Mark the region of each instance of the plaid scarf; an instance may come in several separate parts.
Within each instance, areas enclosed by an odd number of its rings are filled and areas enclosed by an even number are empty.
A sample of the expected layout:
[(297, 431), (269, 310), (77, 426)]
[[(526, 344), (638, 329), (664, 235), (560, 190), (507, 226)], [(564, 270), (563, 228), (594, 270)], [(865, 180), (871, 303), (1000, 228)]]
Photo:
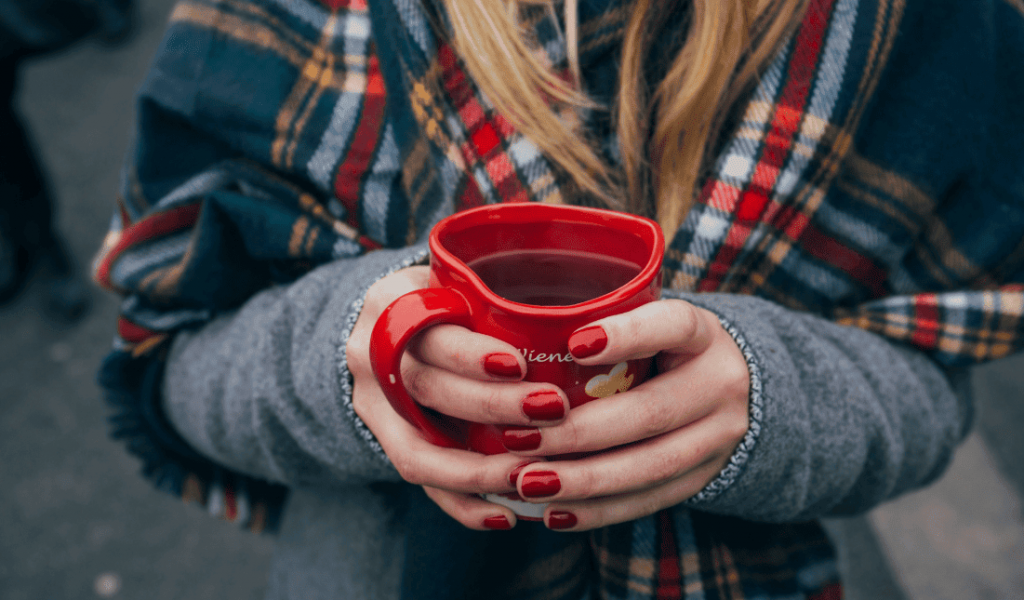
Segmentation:
[[(271, 284), (289, 282), (329, 260), (412, 244), (448, 213), (487, 203), (515, 201), (564, 202), (571, 199), (560, 173), (481, 96), (450, 47), (437, 37), (431, 15), (417, 0), (184, 0), (177, 7), (153, 77), (139, 100), (140, 137), (125, 173), (116, 216), (96, 263), (96, 280), (124, 296), (114, 349), (101, 371), (101, 382), (114, 409), (113, 433), (143, 460), (144, 472), (157, 486), (253, 530), (274, 529), (287, 490), (213, 465), (182, 441), (159, 413), (158, 390), (167, 342), (177, 329), (198, 326)], [(906, 65), (890, 65), (895, 47), (925, 39), (911, 27), (923, 8), (900, 0), (811, 0), (798, 28), (768, 67), (721, 142), (693, 208), (670, 241), (665, 264), (666, 283), (676, 289), (755, 295), (914, 345), (948, 368), (1007, 355), (1024, 346), (1023, 246), (1016, 212), (980, 233), (965, 214), (1008, 214), (1000, 194), (979, 195), (966, 204), (937, 200), (956, 185), (950, 165), (922, 170), (883, 151), (899, 143), (900, 122), (886, 123), (894, 138), (878, 146), (869, 136), (880, 135), (864, 118), (879, 99), (880, 83)], [(577, 598), (588, 591), (601, 598), (837, 598), (840, 594), (833, 552), (817, 524), (760, 525), (691, 511), (685, 505), (586, 535), (557, 535), (524, 527), (516, 542), (534, 559), (492, 579), (517, 598)], [(629, 3), (613, 0), (585, 0), (580, 3), (580, 57), (588, 93), (601, 102), (614, 94), (615, 64)], [(558, 25), (542, 14), (531, 21), (538, 41), (556, 70), (566, 63)], [(586, 123), (613, 155), (615, 144), (606, 114), (595, 111)], [(736, 456), (757, 444), (759, 398), (753, 397), (750, 429)], [(709, 500), (743, 468), (738, 459), (698, 499)], [(916, 105), (905, 122), (933, 116)], [(997, 9), (1021, 17), (1015, 5), (996, 1)], [(430, 502), (413, 502), (411, 511), (430, 511)], [(411, 540), (409, 562), (415, 567), (418, 542)], [(414, 585), (432, 575), (405, 574)], [(472, 536), (447, 527), (443, 536)], [(487, 549), (490, 538), (466, 546)]]

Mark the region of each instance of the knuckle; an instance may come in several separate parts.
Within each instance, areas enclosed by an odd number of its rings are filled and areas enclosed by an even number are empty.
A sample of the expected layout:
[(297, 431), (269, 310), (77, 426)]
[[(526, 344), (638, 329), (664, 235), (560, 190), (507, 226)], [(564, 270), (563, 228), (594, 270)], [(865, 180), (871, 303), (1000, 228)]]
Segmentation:
[(492, 491), (493, 485), (486, 469), (475, 467), (456, 469), (445, 477), (445, 486), (447, 489), (456, 490), (467, 493), (481, 493)]
[(367, 290), (363, 303), (362, 313), (372, 317), (378, 316), (383, 310), (394, 298), (394, 294), (388, 292), (389, 283), (385, 277), (372, 284)]
[(429, 268), (420, 266), (414, 266), (397, 271), (374, 282), (367, 290), (363, 302), (363, 311), (375, 320), (378, 315), (397, 298), (410, 291), (427, 286)]
[(424, 485), (426, 482), (417, 460), (413, 457), (404, 453), (394, 456), (390, 456), (392, 462), (402, 479), (411, 484), (416, 485)]
[(596, 506), (585, 511), (578, 511), (577, 515), (580, 521), (580, 526), (576, 529), (593, 529), (608, 525), (615, 524), (617, 521), (611, 508), (604, 503), (601, 503)]
[(429, 280), (430, 267), (423, 265), (415, 265), (396, 272), (396, 274), (404, 278), (412, 287), (417, 288), (427, 287)]
[(726, 420), (725, 430), (725, 434), (730, 442), (737, 443), (745, 437), (749, 428), (749, 418), (746, 412), (737, 411), (737, 413)]
[(369, 414), (363, 394), (357, 393), (353, 393), (353, 403), (352, 401), (353, 410), (360, 420), (362, 420), (372, 430), (372, 425), (368, 422)]
[(495, 486), (491, 485), (490, 478), (485, 470), (481, 469), (473, 469), (468, 474), (466, 482), (467, 488), (477, 492), (483, 492), (490, 491)]
[(438, 335), (444, 326), (442, 325), (433, 325), (427, 327), (418, 333), (410, 342), (408, 346), (409, 351), (421, 357), (426, 357), (430, 355), (438, 344)]
[(367, 377), (371, 376), (372, 369), (367, 358), (357, 353), (349, 354), (347, 364), (350, 372), (354, 378), (358, 379), (363, 377)]
[(546, 451), (550, 453), (566, 452), (576, 450), (583, 450), (581, 443), (583, 439), (583, 432), (581, 431), (578, 423), (570, 418), (561, 425), (556, 428), (552, 428), (552, 432), (557, 431), (560, 435), (554, 436), (549, 434), (543, 437)]
[(641, 502), (638, 517), (645, 517), (653, 514), (659, 511), (664, 507), (661, 502), (654, 498), (650, 498)]
[(362, 332), (353, 331), (346, 345), (346, 357), (349, 370), (354, 374), (364, 374), (369, 372), (370, 368), (368, 352), (365, 351), (369, 346), (369, 341), (367, 335)]
[(636, 412), (638, 433), (642, 435), (641, 439), (646, 439), (662, 433), (675, 422), (675, 415), (670, 402), (664, 401), (658, 398), (652, 397), (640, 403)]
[(645, 460), (645, 464), (650, 471), (652, 481), (660, 482), (675, 479), (683, 468), (683, 458), (675, 453), (668, 453), (660, 452), (654, 453)]
[(482, 414), (482, 418), (488, 423), (496, 423), (507, 422), (509, 419), (508, 411), (504, 410), (504, 396), (500, 390), (492, 389), (484, 393), (480, 403)]
[(750, 376), (749, 369), (745, 361), (741, 359), (726, 361), (728, 363), (722, 366), (723, 370), (722, 376), (728, 390), (733, 396), (741, 394), (745, 395), (749, 392), (750, 380)]
[(749, 402), (749, 391), (746, 385), (738, 384), (729, 384), (723, 391), (721, 403), (727, 403), (737, 412), (745, 412)]
[(425, 406), (430, 406), (430, 395), (427, 391), (433, 388), (425, 381), (427, 377), (424, 369), (414, 366), (407, 361), (402, 370), (402, 381), (406, 389), (412, 397)]
[(674, 305), (674, 314), (679, 335), (685, 339), (689, 339), (693, 337), (698, 333), (701, 322), (701, 318), (694, 306), (686, 302), (675, 302)]
[(600, 494), (602, 490), (601, 484), (605, 479), (597, 475), (593, 468), (583, 468), (577, 473), (573, 479), (571, 495), (574, 497), (583, 498), (593, 497)]
[(365, 422), (371, 414), (369, 408), (371, 403), (370, 399), (370, 395), (360, 381), (357, 381), (353, 388), (352, 399), (353, 408), (359, 418)]
[(634, 349), (640, 347), (644, 338), (644, 329), (646, 320), (635, 314), (630, 314), (620, 329), (620, 333), (623, 334), (624, 340), (628, 345), (629, 348)]

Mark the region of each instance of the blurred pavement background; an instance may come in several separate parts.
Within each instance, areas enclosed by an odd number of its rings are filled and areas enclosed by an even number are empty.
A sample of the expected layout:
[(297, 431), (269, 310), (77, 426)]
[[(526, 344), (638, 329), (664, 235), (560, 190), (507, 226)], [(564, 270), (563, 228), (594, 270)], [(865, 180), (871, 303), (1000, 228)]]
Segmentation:
[[(38, 291), (31, 288), (18, 302), (0, 309), (0, 481), (6, 482), (0, 498), (0, 600), (53, 600), (106, 598), (158, 600), (195, 599), (261, 599), (272, 540), (246, 533), (151, 489), (138, 475), (138, 464), (106, 436), (105, 410), (93, 377), (113, 335), (115, 299), (96, 291), (93, 313), (69, 330), (48, 323), (37, 311)], [(974, 377), (979, 406), (977, 427), (947, 474), (934, 486), (881, 507), (866, 517), (829, 522), (830, 532), (840, 541), (850, 600), (1024, 600), (1024, 435), (1024, 356), (977, 368)], [(85, 267), (107, 228), (121, 160), (129, 139), (134, 93), (157, 46), (173, 0), (139, 0), (139, 29), (130, 43), (114, 50), (85, 42), (66, 54), (42, 59), (24, 71), (20, 102), (50, 171), (59, 205), (59, 223)]]

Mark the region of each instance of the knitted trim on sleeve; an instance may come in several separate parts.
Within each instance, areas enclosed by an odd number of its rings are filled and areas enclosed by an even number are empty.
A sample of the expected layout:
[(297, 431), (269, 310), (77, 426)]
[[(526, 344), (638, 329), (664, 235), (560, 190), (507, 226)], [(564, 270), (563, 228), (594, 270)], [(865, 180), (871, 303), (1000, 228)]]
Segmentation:
[(726, 465), (716, 478), (706, 485), (702, 491), (686, 501), (686, 504), (693, 506), (709, 502), (715, 498), (732, 485), (739, 476), (745, 466), (761, 432), (763, 417), (763, 392), (761, 371), (753, 352), (745, 338), (733, 324), (720, 316), (716, 315), (723, 327), (731, 336), (743, 354), (750, 375), (749, 420), (748, 430)]
[(338, 365), (340, 382), (343, 395), (341, 400), (343, 408), (354, 424), (357, 432), (375, 454), (379, 456), (388, 466), (392, 464), (374, 434), (356, 413), (353, 403), (353, 393), (354, 379), (347, 365), (347, 344), (365, 303), (365, 296), (371, 286), (378, 281), (400, 270), (416, 265), (427, 264), (430, 250), (424, 249), (405, 259), (375, 279), (361, 290), (356, 299), (351, 305), (349, 313), (346, 319), (338, 351), (339, 361)]

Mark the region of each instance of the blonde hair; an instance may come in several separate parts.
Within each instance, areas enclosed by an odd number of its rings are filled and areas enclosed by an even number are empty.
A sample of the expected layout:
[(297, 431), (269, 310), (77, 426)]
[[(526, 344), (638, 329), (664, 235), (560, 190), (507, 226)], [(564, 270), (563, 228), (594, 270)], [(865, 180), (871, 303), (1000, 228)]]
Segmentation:
[[(522, 16), (524, 7), (544, 7), (554, 12), (554, 0), (444, 0), (451, 24), (451, 40), (469, 75), (498, 110), (581, 188), (610, 207), (656, 217), (669, 237), (684, 219), (694, 199), (700, 171), (731, 108), (755, 82), (758, 74), (800, 19), (807, 0), (635, 0), (624, 29), (619, 87), (614, 107), (599, 107), (581, 90), (578, 50), (577, 0), (563, 0), (566, 47), (571, 76), (567, 80), (554, 73), (545, 53), (539, 51)], [(670, 17), (678, 10), (688, 10), (686, 39), (659, 82), (646, 81), (645, 63)], [(621, 171), (603, 162), (594, 140), (587, 140), (580, 127), (579, 110), (610, 109), (614, 113), (622, 166)]]

